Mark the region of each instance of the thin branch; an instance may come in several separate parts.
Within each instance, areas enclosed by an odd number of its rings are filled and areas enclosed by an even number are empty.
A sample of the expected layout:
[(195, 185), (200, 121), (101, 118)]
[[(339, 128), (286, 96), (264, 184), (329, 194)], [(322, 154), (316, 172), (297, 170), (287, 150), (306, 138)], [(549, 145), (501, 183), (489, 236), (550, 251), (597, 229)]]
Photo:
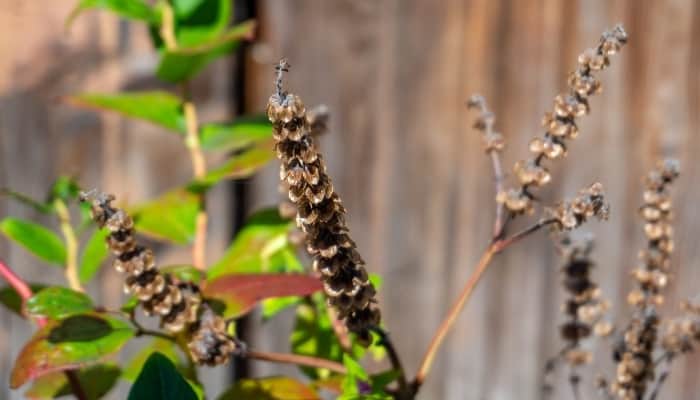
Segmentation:
[(573, 366), (569, 376), (569, 381), (571, 388), (574, 400), (580, 400), (581, 397), (580, 394), (579, 386), (580, 382), (580, 377), (575, 371)]
[(327, 369), (344, 375), (347, 372), (345, 367), (341, 364), (333, 361), (309, 356), (305, 356), (296, 354), (282, 353), (267, 352), (248, 350), (241, 354), (241, 356), (250, 359), (286, 364), (291, 364), (310, 367)]
[(161, 14), (161, 24), (159, 34), (168, 50), (173, 50), (177, 48), (177, 43), (175, 35), (175, 22), (174, 11), (168, 0), (160, 2)]
[(664, 368), (660, 374), (655, 382), (651, 394), (650, 392), (649, 400), (656, 400), (658, 396), (663, 385), (668, 378), (670, 374), (671, 370), (671, 364), (674, 357), (674, 353), (666, 352), (662, 357), (663, 360), (665, 360)]
[[(187, 133), (185, 142), (190, 154), (195, 179), (203, 179), (206, 174), (206, 164), (200, 143), (200, 137), (197, 114), (195, 106), (191, 98), (189, 87), (186, 81), (182, 86), (183, 97), (184, 101), (184, 113)], [(208, 217), (206, 209), (206, 196), (203, 192), (198, 195), (199, 209), (196, 217), (195, 236), (193, 246), (193, 265), (200, 270), (204, 270), (206, 266), (206, 253), (207, 233)]]
[(397, 379), (399, 386), (399, 393), (406, 396), (412, 396), (412, 389), (408, 384), (405, 371), (399, 355), (394, 346), (387, 332), (383, 329), (379, 327), (376, 327), (372, 330), (380, 336), (379, 345), (383, 346), (386, 350), (393, 369), (399, 373)]
[[(22, 307), (24, 310), (24, 303), (33, 296), (33, 292), (26, 282), (17, 275), (5, 264), (0, 259), (0, 274), (18, 294), (22, 300), (23, 305)], [(67, 371), (63, 371), (71, 387), (71, 390), (78, 400), (87, 400), (88, 398), (80, 383), (77, 374), (77, 370), (71, 370)], [(46, 325), (46, 318), (36, 318), (35, 322), (40, 328)]]
[(78, 242), (72, 225), (70, 219), (70, 214), (65, 202), (57, 198), (54, 202), (54, 207), (58, 215), (60, 226), (66, 245), (66, 256), (65, 275), (71, 289), (82, 292), (85, 292), (80, 282), (78, 271)]
[(462, 290), (460, 295), (449, 311), (434, 335), (424, 356), (413, 382), (416, 390), (421, 386), (430, 370), (436, 354), (444, 339), (469, 299), (474, 289), (487, 269), (494, 255), (527, 236), (552, 223), (557, 221), (553, 219), (542, 219), (535, 224), (505, 239), (495, 241), (486, 249), (474, 270)]

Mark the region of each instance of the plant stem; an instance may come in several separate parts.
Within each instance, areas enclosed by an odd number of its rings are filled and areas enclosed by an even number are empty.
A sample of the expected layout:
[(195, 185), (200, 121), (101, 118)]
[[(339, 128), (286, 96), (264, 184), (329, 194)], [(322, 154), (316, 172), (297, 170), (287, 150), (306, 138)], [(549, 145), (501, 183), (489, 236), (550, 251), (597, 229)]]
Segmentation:
[(161, 38), (165, 44), (167, 49), (172, 50), (177, 48), (177, 41), (176, 43), (174, 24), (175, 26), (174, 17), (174, 11), (168, 0), (160, 1), (161, 15), (161, 24), (159, 32)]
[(437, 352), (449, 331), (469, 299), (474, 289), (487, 269), (494, 255), (502, 251), (509, 246), (544, 227), (557, 221), (553, 219), (544, 219), (531, 226), (520, 231), (505, 239), (498, 240), (494, 240), (484, 252), (471, 275), (464, 286), (458, 298), (448, 312), (432, 339), (420, 365), (419, 369), (412, 383), (416, 391), (420, 388), (429, 372)]
[[(206, 166), (205, 159), (200, 144), (199, 130), (196, 109), (191, 97), (188, 83), (186, 81), (182, 87), (184, 103), (184, 113), (185, 117), (187, 134), (186, 139), (186, 145), (189, 151), (195, 178), (202, 179), (206, 174)], [(198, 193), (199, 201), (199, 209), (196, 216), (195, 237), (193, 247), (193, 265), (200, 270), (204, 270), (206, 266), (206, 249), (208, 217), (206, 210), (206, 196), (204, 192)]]
[[(33, 296), (33, 292), (26, 282), (17, 275), (5, 264), (0, 259), (0, 274), (18, 294), (22, 300), (24, 309), (24, 303)], [(67, 371), (63, 371), (71, 387), (71, 390), (78, 400), (87, 400), (88, 398), (80, 383), (76, 371), (78, 370), (71, 370)], [(46, 325), (46, 318), (37, 318), (35, 321), (40, 328)]]
[(78, 242), (73, 228), (71, 224), (69, 211), (64, 201), (57, 198), (54, 202), (54, 207), (59, 218), (60, 226), (66, 245), (66, 256), (65, 275), (71, 289), (83, 292), (84, 290), (81, 285), (78, 273)]
[(662, 360), (665, 361), (664, 368), (660, 374), (655, 382), (654, 386), (651, 393), (650, 392), (649, 400), (656, 400), (664, 383), (667, 379), (670, 374), (671, 366), (672, 361), (675, 355), (673, 353), (667, 352), (662, 356)]
[(285, 364), (291, 364), (316, 368), (324, 368), (339, 373), (344, 374), (347, 372), (345, 367), (341, 364), (333, 361), (314, 357), (295, 354), (254, 351), (252, 349), (244, 352), (242, 356), (250, 359), (273, 362)]
[(399, 355), (394, 346), (387, 332), (378, 326), (372, 329), (380, 336), (380, 340), (379, 344), (385, 348), (393, 369), (399, 373), (397, 379), (399, 386), (399, 393), (402, 397), (407, 396), (409, 397), (415, 394), (412, 389), (408, 384), (406, 377), (405, 370), (400, 359)]

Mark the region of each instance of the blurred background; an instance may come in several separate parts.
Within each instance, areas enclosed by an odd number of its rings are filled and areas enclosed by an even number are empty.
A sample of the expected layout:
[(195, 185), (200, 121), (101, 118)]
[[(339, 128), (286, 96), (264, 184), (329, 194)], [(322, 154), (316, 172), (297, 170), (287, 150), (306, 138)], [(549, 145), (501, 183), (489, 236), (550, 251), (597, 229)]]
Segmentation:
[[(483, 93), (496, 115), (496, 127), (509, 141), (504, 161), (507, 168), (527, 154), (527, 142), (542, 131), (539, 121), (556, 94), (566, 89), (566, 78), (581, 51), (596, 44), (602, 31), (622, 21), (629, 35), (629, 43), (601, 75), (604, 92), (591, 100), (592, 115), (581, 120), (581, 133), (564, 161), (553, 166), (553, 184), (540, 193), (545, 204), (574, 195), (578, 189), (597, 180), (606, 186), (612, 208), (610, 221), (585, 225), (597, 238), (595, 278), (613, 304), (611, 315), (623, 323), (630, 313), (624, 299), (632, 284), (629, 273), (644, 242), (637, 212), (641, 199), (641, 177), (660, 157), (680, 158), (683, 174), (675, 189), (677, 250), (674, 257), (674, 282), (667, 299), (668, 313), (675, 313), (679, 300), (700, 293), (699, 245), (700, 153), (700, 3), (694, 1), (420, 0), (235, 0), (236, 20), (255, 18), (260, 22), (256, 41), (243, 47), (235, 56), (212, 64), (194, 84), (201, 120), (229, 120), (239, 113), (262, 112), (272, 88), (272, 63), (284, 55), (292, 66), (287, 85), (309, 105), (328, 104), (331, 113), (330, 132), (321, 141), (333, 180), (349, 211), (349, 225), (370, 270), (384, 276), (381, 305), (386, 323), (410, 373), (414, 373), (432, 334), (487, 244), (494, 210), (492, 172), (478, 133), (471, 128), (475, 116), (466, 110), (465, 101), (472, 93)], [(0, 25), (0, 184), (40, 198), (57, 175), (74, 174), (85, 187), (98, 187), (134, 202), (150, 198), (188, 180), (191, 172), (185, 148), (157, 127), (71, 107), (60, 98), (75, 92), (156, 88), (164, 86), (152, 76), (157, 60), (145, 28), (102, 12), (88, 12), (67, 31), (63, 22), (77, 1), (1, 0)], [(446, 341), (420, 399), (539, 399), (543, 363), (562, 347), (556, 325), (561, 321), (560, 263), (546, 234), (537, 234), (499, 255)], [(256, 177), (217, 188), (210, 197), (212, 220), (209, 254), (219, 255), (251, 209), (277, 203), (277, 162)], [(12, 362), (34, 328), (0, 308), (0, 399), (20, 399), (22, 391), (9, 391), (6, 384)], [(264, 350), (287, 351), (291, 314), (263, 325), (255, 314), (247, 321), (245, 340)], [(700, 391), (700, 354), (678, 359), (662, 397), (669, 399), (694, 399)], [(0, 255), (27, 280), (62, 281), (61, 271), (41, 264), (4, 240), (0, 241)], [(88, 288), (105, 306), (121, 304), (121, 286), (116, 272), (104, 267), (99, 283)], [(583, 376), (589, 383), (598, 372), (614, 376), (608, 341), (595, 348), (594, 373)], [(0, 198), (0, 214), (42, 220), (27, 208)], [(293, 368), (254, 363), (240, 367), (249, 374), (295, 373)], [(226, 366), (206, 373), (212, 394), (218, 392), (232, 373)], [(158, 248), (163, 263), (188, 257), (188, 249)], [(570, 398), (563, 370), (556, 398)], [(123, 385), (110, 398), (125, 398)]]

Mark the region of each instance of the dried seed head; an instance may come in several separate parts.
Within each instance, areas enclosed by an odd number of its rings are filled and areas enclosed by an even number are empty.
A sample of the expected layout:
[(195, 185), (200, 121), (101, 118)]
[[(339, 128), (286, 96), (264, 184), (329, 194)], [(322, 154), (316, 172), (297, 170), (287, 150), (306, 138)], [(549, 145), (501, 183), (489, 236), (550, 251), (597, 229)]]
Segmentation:
[(484, 143), (484, 146), (487, 153), (494, 152), (501, 152), (505, 147), (505, 140), (501, 134), (494, 131), (495, 116), (489, 109), (483, 96), (479, 95), (472, 95), (467, 103), (467, 107), (479, 110), (480, 114), (474, 124), (474, 128), (481, 131)]
[[(604, 69), (610, 62), (609, 58), (621, 49), (628, 37), (620, 25), (611, 30), (604, 32), (597, 47), (587, 50), (579, 56), (577, 69), (568, 75), (569, 92), (555, 96), (552, 112), (545, 113), (542, 122), (545, 132), (543, 136), (532, 139), (528, 147), (534, 156), (529, 160), (520, 162), (514, 167), (520, 185), (520, 189), (506, 189), (500, 197), (502, 201), (513, 215), (519, 215), (526, 209), (530, 209), (533, 196), (528, 191), (533, 187), (543, 186), (551, 181), (551, 177), (542, 163), (546, 160), (555, 160), (566, 155), (566, 141), (576, 138), (579, 132), (575, 119), (590, 113), (589, 97), (602, 91), (601, 82), (594, 77), (593, 72)], [(561, 229), (570, 229), (577, 225), (575, 210), (561, 210)], [(478, 122), (476, 127), (488, 125), (492, 120), (484, 117), (482, 122)], [(481, 103), (481, 99), (477, 97), (468, 104), (478, 107)], [(518, 194), (528, 197), (518, 203)]]
[(602, 185), (599, 183), (595, 183), (590, 186), (580, 191), (578, 196), (571, 201), (559, 203), (556, 208), (550, 208), (546, 209), (547, 216), (553, 219), (557, 222), (553, 226), (555, 230), (562, 231), (567, 231), (578, 227), (589, 219), (595, 217), (601, 220), (607, 220), (609, 213), (609, 206), (606, 202)]
[(90, 202), (92, 217), (100, 227), (106, 227), (110, 232), (107, 238), (107, 244), (116, 257), (113, 263), (116, 270), (125, 274), (124, 285), (126, 291), (137, 298), (146, 314), (159, 316), (162, 328), (172, 333), (184, 333), (189, 340), (189, 347), (194, 360), (201, 364), (215, 365), (226, 362), (235, 349), (232, 339), (227, 336), (221, 318), (213, 314), (208, 308), (199, 321), (198, 314), (202, 300), (197, 284), (177, 282), (168, 275), (162, 274), (156, 267), (154, 256), (151, 250), (136, 243), (133, 230), (133, 222), (126, 212), (113, 206), (114, 196), (93, 192), (81, 193), (81, 201)]
[(270, 97), (267, 108), (269, 118), (273, 125), (273, 134), (277, 156), (282, 161), (280, 178), (288, 188), (288, 197), (296, 208), (296, 221), (299, 228), (304, 232), (308, 251), (314, 259), (314, 267), (320, 274), (328, 301), (338, 312), (339, 318), (343, 319), (350, 330), (358, 334), (361, 341), (367, 343), (370, 339), (370, 329), (378, 325), (380, 321), (380, 315), (376, 305), (375, 290), (370, 281), (345, 222), (345, 209), (327, 173), (325, 164), (314, 144), (312, 126), (318, 117), (309, 117), (299, 96), (283, 92), (281, 82), (281, 71), (288, 69), (288, 64), (281, 62), (278, 67), (277, 92)]

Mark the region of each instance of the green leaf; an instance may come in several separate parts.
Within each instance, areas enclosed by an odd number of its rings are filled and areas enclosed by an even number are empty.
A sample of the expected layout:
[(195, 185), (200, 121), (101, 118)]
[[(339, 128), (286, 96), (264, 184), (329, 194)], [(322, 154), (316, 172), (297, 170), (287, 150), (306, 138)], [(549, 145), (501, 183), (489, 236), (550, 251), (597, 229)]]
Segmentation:
[(179, 374), (172, 361), (160, 353), (156, 352), (149, 357), (131, 389), (128, 396), (128, 400), (198, 400), (197, 395), (188, 382)]
[(158, 24), (160, 19), (158, 13), (150, 6), (142, 0), (81, 0), (66, 19), (66, 26), (69, 27), (80, 14), (89, 9), (96, 8), (102, 8), (110, 10), (120, 16), (128, 19), (139, 20), (152, 24)]
[(78, 106), (105, 111), (113, 111), (127, 117), (147, 121), (183, 135), (186, 131), (181, 99), (165, 91), (143, 91), (112, 94), (84, 93), (68, 97), (69, 101)]
[(15, 218), (8, 217), (0, 222), (0, 231), (8, 237), (18, 243), (31, 253), (41, 259), (60, 266), (64, 266), (66, 258), (66, 252), (64, 244), (57, 234), (50, 230), (40, 225), (27, 221)]
[(274, 158), (273, 145), (272, 139), (259, 143), (234, 155), (227, 161), (209, 171), (205, 177), (194, 181), (188, 186), (189, 190), (196, 192), (201, 192), (207, 190), (222, 180), (227, 179), (240, 179), (249, 177), (263, 167)]
[[(121, 374), (121, 370), (118, 366), (110, 364), (102, 364), (93, 366), (78, 372), (78, 380), (88, 399), (98, 399), (102, 398), (113, 388)], [(25, 393), (25, 397), (29, 399), (48, 399), (66, 396), (72, 394), (72, 389), (64, 373), (59, 372), (43, 376), (35, 380), (29, 390)]]
[(54, 319), (61, 319), (73, 315), (92, 311), (94, 307), (92, 301), (86, 294), (62, 287), (49, 287), (40, 291), (26, 301), (26, 309), (28, 313), (37, 316), (42, 316)]
[(172, 3), (176, 21), (176, 28), (175, 32), (178, 45), (182, 47), (196, 46), (201, 44), (220, 35), (227, 27), (231, 19), (231, 0), (173, 0)]
[(160, 338), (155, 338), (147, 345), (142, 347), (138, 353), (129, 361), (125, 368), (123, 376), (124, 379), (130, 382), (134, 382), (150, 356), (156, 352), (168, 358), (173, 364), (178, 365), (178, 369), (183, 375), (188, 376), (184, 372), (185, 369), (178, 351), (177, 344), (172, 341)]
[(283, 297), (264, 300), (262, 303), (262, 318), (264, 322), (269, 320), (284, 310), (297, 305), (301, 302), (302, 298), (297, 296), (290, 296), (288, 297)]
[(134, 331), (128, 323), (110, 316), (94, 313), (71, 316), (61, 321), (49, 321), (46, 325), (34, 334), (21, 351), (16, 361), (12, 371), (10, 383), (11, 388), (18, 388), (28, 381), (54, 372), (82, 368), (93, 365), (109, 355), (116, 353), (130, 339), (134, 336)]
[(193, 240), (195, 229), (195, 220), (199, 207), (197, 195), (182, 189), (176, 189), (162, 195), (156, 199), (143, 204), (132, 210), (132, 214), (137, 231), (157, 239), (166, 240), (179, 244), (187, 244)]
[(50, 189), (47, 203), (51, 204), (57, 199), (64, 200), (62, 201), (67, 202), (78, 197), (79, 193), (81, 189), (77, 182), (73, 178), (66, 176), (60, 176), (52, 185)]
[[(0, 303), (7, 307), (10, 310), (20, 316), (22, 316), (22, 299), (13, 288), (9, 286), (4, 287), (0, 288)], [(41, 290), (47, 286), (40, 284), (29, 284), (30, 287), (33, 293), (35, 293)]]
[(109, 230), (97, 228), (90, 237), (83, 250), (82, 256), (79, 268), (79, 274), (80, 282), (84, 284), (89, 282), (93, 278), (108, 255), (108, 249), (106, 243), (106, 239), (109, 234)]
[(243, 379), (227, 390), (217, 400), (319, 400), (321, 399), (315, 391), (309, 386), (299, 381), (289, 377), (268, 377), (257, 379)]
[(198, 283), (206, 278), (206, 273), (202, 271), (191, 265), (170, 265), (161, 267), (160, 270), (163, 274), (171, 275), (181, 281)]
[(206, 124), (201, 127), (201, 147), (205, 150), (230, 151), (240, 150), (272, 138), (272, 127), (266, 115), (238, 116), (233, 123), (227, 124)]
[(268, 298), (288, 296), (305, 296), (320, 291), (322, 287), (318, 279), (312, 276), (299, 274), (235, 274), (222, 276), (208, 282), (204, 290), (204, 296), (223, 302), (226, 306), (224, 318), (236, 318), (248, 312), (260, 301)]
[(190, 45), (180, 46), (175, 49), (163, 49), (160, 62), (156, 71), (156, 75), (162, 80), (173, 83), (181, 82), (191, 78), (208, 64), (218, 58), (226, 55), (232, 52), (239, 44), (242, 40), (252, 37), (254, 30), (256, 24), (252, 21), (247, 21), (232, 28), (221, 35), (195, 45)]
[(209, 280), (223, 275), (244, 273), (283, 272), (296, 272), (304, 269), (295, 255), (296, 251), (288, 239), (288, 233), (294, 226), (291, 221), (281, 218), (276, 208), (262, 209), (250, 217), (222, 257), (208, 269)]

